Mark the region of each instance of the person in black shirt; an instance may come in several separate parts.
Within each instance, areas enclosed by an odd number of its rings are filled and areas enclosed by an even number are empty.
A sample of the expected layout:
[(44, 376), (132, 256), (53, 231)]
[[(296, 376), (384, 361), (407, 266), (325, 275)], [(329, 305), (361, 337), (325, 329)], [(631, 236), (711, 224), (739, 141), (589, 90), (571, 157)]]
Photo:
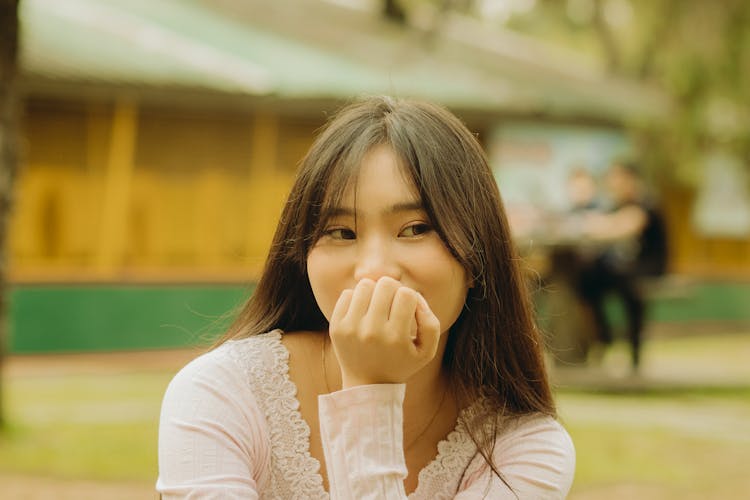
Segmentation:
[(593, 240), (607, 243), (601, 254), (580, 271), (577, 286), (581, 298), (590, 308), (594, 321), (598, 340), (605, 344), (612, 343), (612, 328), (605, 313), (604, 302), (607, 295), (613, 292), (622, 300), (627, 317), (627, 333), (631, 348), (632, 369), (637, 370), (640, 364), (645, 308), (645, 301), (639, 286), (641, 278), (647, 276), (658, 276), (665, 273), (667, 265), (667, 238), (664, 220), (658, 209), (646, 196), (642, 180), (636, 166), (632, 163), (619, 161), (612, 164), (606, 174), (605, 181), (607, 190), (614, 204), (611, 210), (605, 213), (590, 214), (586, 223), (586, 236)]

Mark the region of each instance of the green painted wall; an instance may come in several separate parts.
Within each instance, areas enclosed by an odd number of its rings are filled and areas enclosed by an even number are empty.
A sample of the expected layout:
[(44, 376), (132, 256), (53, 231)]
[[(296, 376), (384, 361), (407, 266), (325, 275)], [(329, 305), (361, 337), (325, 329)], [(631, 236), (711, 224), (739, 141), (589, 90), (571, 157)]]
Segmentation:
[(687, 321), (717, 321), (750, 322), (750, 283), (734, 283), (708, 282), (706, 283), (684, 285), (684, 287), (666, 291), (666, 296), (655, 295), (650, 313), (651, 317), (656, 321), (674, 322)]
[[(240, 285), (192, 286), (136, 286), (114, 285), (108, 286), (82, 285), (30, 286), (12, 287), (10, 298), (10, 331), (9, 348), (11, 353), (69, 352), (171, 348), (208, 344), (224, 330), (232, 314), (251, 292), (252, 288)], [(654, 296), (650, 316), (653, 321), (676, 322), (725, 321), (750, 323), (750, 283), (700, 283)]]
[(15, 353), (149, 349), (191, 346), (209, 343), (226, 328), (232, 311), (241, 306), (251, 289), (241, 286), (92, 286), (71, 285), (67, 286), (16, 286), (10, 292), (10, 334), (9, 351)]

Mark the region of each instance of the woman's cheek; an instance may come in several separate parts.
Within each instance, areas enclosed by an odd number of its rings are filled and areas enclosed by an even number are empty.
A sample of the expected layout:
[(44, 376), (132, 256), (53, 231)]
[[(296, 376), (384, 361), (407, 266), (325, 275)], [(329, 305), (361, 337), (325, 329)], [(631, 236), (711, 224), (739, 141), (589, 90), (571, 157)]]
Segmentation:
[(433, 312), (439, 320), (443, 333), (449, 330), (458, 318), (464, 307), (469, 289), (467, 277), (465, 272), (458, 262), (446, 255), (441, 255), (442, 259), (435, 259), (435, 263), (443, 261), (439, 268), (424, 274), (425, 298)]
[(339, 281), (336, 276), (334, 262), (326, 255), (324, 251), (312, 249), (307, 259), (308, 277), (313, 294), (317, 304), (326, 319), (330, 321), (331, 316), (339, 296), (343, 290), (339, 285)]

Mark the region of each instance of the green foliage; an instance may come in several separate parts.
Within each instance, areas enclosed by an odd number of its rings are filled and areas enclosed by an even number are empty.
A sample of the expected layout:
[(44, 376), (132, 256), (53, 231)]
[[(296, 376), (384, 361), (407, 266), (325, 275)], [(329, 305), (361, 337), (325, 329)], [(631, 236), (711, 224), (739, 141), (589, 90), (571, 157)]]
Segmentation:
[(533, 9), (516, 13), (504, 21), (504, 27), (546, 41), (571, 48), (587, 56), (612, 74), (641, 81), (659, 87), (674, 99), (675, 109), (667, 123), (633, 124), (641, 142), (644, 135), (650, 135), (649, 148), (644, 150), (644, 163), (656, 166), (666, 174), (667, 180), (695, 186), (699, 182), (700, 158), (706, 145), (718, 142), (726, 145), (750, 167), (750, 2), (744, 0), (599, 0), (538, 0)]

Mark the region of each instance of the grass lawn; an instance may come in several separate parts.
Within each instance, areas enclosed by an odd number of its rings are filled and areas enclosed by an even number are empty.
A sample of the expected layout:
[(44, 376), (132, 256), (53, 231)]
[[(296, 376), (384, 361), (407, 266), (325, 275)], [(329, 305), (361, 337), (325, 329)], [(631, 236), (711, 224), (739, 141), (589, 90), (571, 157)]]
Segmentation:
[(85, 478), (99, 480), (155, 480), (156, 462), (156, 445), (160, 399), (171, 374), (122, 374), (44, 376), (9, 380), (7, 404), (11, 423), (9, 430), (2, 439), (0, 449), (0, 472), (45, 475), (64, 478)]
[[(563, 387), (558, 394), (561, 418), (577, 444), (578, 466), (571, 499), (618, 498), (661, 499), (746, 498), (750, 483), (746, 470), (750, 459), (750, 378), (733, 387), (664, 387), (649, 391), (625, 392), (593, 391), (578, 387)], [(156, 442), (160, 400), (167, 383), (179, 365), (173, 361), (158, 369), (142, 366), (134, 355), (134, 362), (85, 370), (77, 361), (45, 369), (26, 370), (11, 365), (6, 376), (6, 407), (11, 424), (0, 440), (0, 498), (9, 478), (44, 478), (42, 483), (54, 488), (74, 487), (76, 480), (98, 481), (104, 484), (142, 484), (141, 491), (150, 491), (156, 476)], [(713, 336), (702, 349), (694, 339), (654, 339), (646, 356), (647, 373), (658, 375), (661, 364), (671, 378), (681, 369), (694, 377), (697, 365), (722, 364), (750, 348), (750, 335), (736, 335), (728, 337)], [(745, 356), (736, 368), (744, 370)], [(715, 376), (717, 368), (703, 367)], [(31, 495), (25, 498), (45, 498)]]
[(747, 464), (750, 459), (750, 392), (732, 394), (684, 394), (640, 396), (622, 395), (561, 394), (559, 398), (562, 418), (577, 447), (577, 473), (571, 497), (580, 499), (609, 498), (668, 499), (745, 498), (750, 488), (750, 478), (747, 474)]

